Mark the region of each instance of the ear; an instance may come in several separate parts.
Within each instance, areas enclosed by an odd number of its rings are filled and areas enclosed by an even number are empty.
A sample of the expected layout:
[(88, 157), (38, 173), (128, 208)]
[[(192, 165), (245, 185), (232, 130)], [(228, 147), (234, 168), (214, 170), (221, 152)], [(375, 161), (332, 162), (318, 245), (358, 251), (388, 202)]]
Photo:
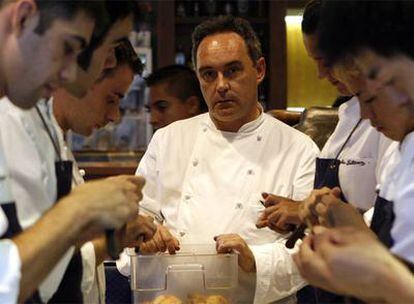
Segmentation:
[(259, 58), (256, 64), (257, 76), (257, 83), (260, 84), (263, 80), (265, 76), (266, 72), (266, 62), (264, 57), (260, 57), (262, 58)]
[(27, 26), (29, 18), (34, 16), (37, 12), (37, 6), (34, 0), (21, 0), (16, 3), (14, 8), (13, 11), (12, 22), (12, 26), (13, 32), (19, 36), (21, 35), (24, 30)]
[(187, 113), (193, 116), (197, 115), (200, 111), (200, 101), (198, 97), (196, 96), (191, 96), (187, 98), (185, 102), (187, 106)]

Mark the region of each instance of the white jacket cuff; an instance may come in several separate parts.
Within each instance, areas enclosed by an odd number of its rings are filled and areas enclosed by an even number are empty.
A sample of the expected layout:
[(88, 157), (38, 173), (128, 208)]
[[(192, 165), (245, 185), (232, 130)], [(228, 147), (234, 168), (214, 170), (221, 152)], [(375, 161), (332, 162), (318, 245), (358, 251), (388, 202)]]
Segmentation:
[(86, 242), (81, 248), (82, 263), (83, 269), (82, 280), (81, 285), (81, 289), (84, 294), (90, 292), (95, 284), (97, 284), (96, 275), (96, 259), (94, 246), (92, 242)]
[(291, 256), (296, 250), (288, 250), (285, 246), (284, 242), (278, 242), (271, 244), (255, 245), (249, 246), (254, 255), (256, 263), (256, 287), (254, 303), (268, 303), (283, 299), (296, 293), (301, 288), (307, 284), (304, 281), (301, 277), (295, 265)]
[(19, 292), (20, 283), (21, 275), (21, 262), (17, 246), (10, 240), (6, 239), (0, 241), (0, 257), (1, 255), (0, 264), (0, 303), (17, 303)]

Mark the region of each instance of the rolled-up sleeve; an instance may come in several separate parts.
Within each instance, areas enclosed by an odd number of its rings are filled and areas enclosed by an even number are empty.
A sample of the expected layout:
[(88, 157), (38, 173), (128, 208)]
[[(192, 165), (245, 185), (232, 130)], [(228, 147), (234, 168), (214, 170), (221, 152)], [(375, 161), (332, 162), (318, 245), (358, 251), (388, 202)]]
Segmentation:
[(285, 241), (280, 241), (272, 244), (254, 245), (249, 246), (254, 255), (256, 263), (256, 284), (255, 299), (254, 303), (260, 304), (273, 302), (290, 296), (307, 284), (305, 282), (301, 277), (292, 259), (292, 254), (296, 252), (297, 248), (290, 250), (285, 247)]
[(16, 245), (12, 241), (7, 239), (0, 240), (0, 303), (17, 303), (19, 293), (19, 289), (21, 274), (21, 262), (18, 250)]

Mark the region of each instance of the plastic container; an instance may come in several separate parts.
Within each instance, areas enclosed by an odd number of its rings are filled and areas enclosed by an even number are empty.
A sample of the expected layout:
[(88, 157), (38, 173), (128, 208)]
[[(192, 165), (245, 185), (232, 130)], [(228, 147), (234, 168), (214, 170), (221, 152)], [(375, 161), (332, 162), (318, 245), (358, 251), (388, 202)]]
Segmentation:
[(175, 255), (171, 255), (164, 253), (153, 255), (131, 255), (131, 286), (133, 303), (143, 303), (147, 304), (162, 303), (189, 303), (193, 304), (214, 303), (235, 303), (234, 298), (238, 280), (238, 267), (236, 254), (217, 254), (214, 246), (198, 245), (182, 245), (180, 251)]

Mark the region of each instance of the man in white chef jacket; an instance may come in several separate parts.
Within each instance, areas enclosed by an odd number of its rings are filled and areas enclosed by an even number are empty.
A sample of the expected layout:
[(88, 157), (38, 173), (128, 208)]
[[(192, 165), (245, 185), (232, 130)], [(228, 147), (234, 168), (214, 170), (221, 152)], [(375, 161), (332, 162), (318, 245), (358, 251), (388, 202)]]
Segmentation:
[[(78, 242), (83, 242), (96, 233), (105, 229), (120, 227), (136, 212), (139, 195), (137, 187), (144, 182), (133, 178), (120, 178), (110, 181), (96, 182), (78, 188), (73, 194), (62, 199), (31, 227), (19, 233), (19, 224), (16, 217), (14, 199), (9, 184), (9, 176), (3, 154), (4, 145), (0, 140), (0, 234), (2, 238), (0, 242), (0, 303), (11, 303), (24, 300), (31, 295), (37, 286), (68, 248)], [(32, 107), (42, 94), (48, 94), (56, 86), (63, 82), (73, 80), (76, 63), (76, 54), (85, 47), (91, 36), (95, 21), (102, 16), (102, 4), (79, 1), (44, 1), (21, 0), (17, 1), (0, 1), (0, 39), (2, 44), (0, 75), (0, 97), (6, 96), (16, 105), (26, 109)]]
[[(35, 105), (39, 109), (40, 115), (36, 108), (26, 111), (21, 110), (7, 100), (3, 100), (0, 104), (0, 140), (7, 145), (4, 151), (11, 177), (11, 188), (15, 198), (18, 212), (18, 219), (24, 230), (31, 226), (44, 212), (52, 206), (56, 199), (56, 176), (54, 171), (55, 160), (59, 159), (42, 121), (46, 123), (59, 150), (61, 160), (73, 160), (71, 154), (64, 143), (63, 135), (52, 113), (52, 102), (44, 100)], [(73, 116), (88, 115), (93, 117), (82, 117), (84, 122), (76, 120), (80, 123), (77, 127), (82, 131), (82, 126), (100, 119), (105, 121), (98, 123), (105, 125), (109, 122), (106, 117), (99, 117), (109, 107), (109, 117), (119, 117), (119, 100), (128, 88), (134, 73), (131, 61), (131, 54), (125, 55), (126, 46), (122, 45), (120, 66), (111, 68), (123, 71), (125, 75), (118, 75), (117, 79), (111, 81), (117, 84), (106, 83), (106, 88), (113, 90), (106, 95), (101, 97), (103, 89), (98, 89), (98, 94), (93, 87), (86, 97), (78, 100), (62, 88), (53, 94), (60, 104), (65, 103), (70, 110), (71, 117), (65, 117), (65, 123), (73, 124)], [(83, 269), (82, 276), (82, 291), (85, 302), (104, 302), (104, 285), (100, 285), (102, 293), (94, 292), (99, 290), (97, 285), (99, 281), (105, 283), (102, 274), (103, 269), (95, 271), (96, 260), (102, 261), (102, 255), (107, 256), (105, 242), (101, 240), (97, 249), (106, 252), (98, 254), (92, 243), (87, 243), (81, 248)], [(58, 288), (74, 250), (70, 249), (39, 287), (39, 293), (42, 300), (46, 302), (51, 298)], [(78, 167), (74, 164), (74, 171), (73, 180), (77, 185), (84, 183), (76, 169)], [(113, 72), (107, 71), (102, 81), (111, 76)], [(16, 153), (15, 148), (19, 148), (20, 153)], [(118, 35), (122, 32), (116, 27)], [(128, 50), (133, 52), (132, 46)], [(147, 227), (139, 222), (143, 228)]]
[[(193, 60), (204, 97), (210, 112), (185, 120), (179, 121), (159, 130), (155, 133), (137, 170), (137, 174), (145, 176), (147, 182), (144, 188), (142, 205), (165, 216), (165, 225), (159, 227), (154, 239), (140, 247), (143, 252), (153, 252), (168, 249), (173, 252), (182, 244), (215, 243), (218, 252), (238, 251), (239, 255), (239, 280), (238, 303), (267, 303), (281, 300), (294, 301), (294, 293), (304, 285), (292, 261), (291, 252), (285, 246), (286, 236), (268, 230), (258, 230), (254, 224), (264, 208), (260, 202), (262, 192), (280, 193), (291, 198), (305, 198), (312, 190), (316, 156), (319, 151), (310, 138), (264, 113), (258, 101), (257, 89), (265, 75), (265, 60), (262, 56), (260, 42), (248, 22), (242, 19), (226, 16), (204, 22), (196, 28), (193, 34)], [(124, 274), (128, 272), (127, 261), (123, 259), (117, 262), (119, 270)]]

